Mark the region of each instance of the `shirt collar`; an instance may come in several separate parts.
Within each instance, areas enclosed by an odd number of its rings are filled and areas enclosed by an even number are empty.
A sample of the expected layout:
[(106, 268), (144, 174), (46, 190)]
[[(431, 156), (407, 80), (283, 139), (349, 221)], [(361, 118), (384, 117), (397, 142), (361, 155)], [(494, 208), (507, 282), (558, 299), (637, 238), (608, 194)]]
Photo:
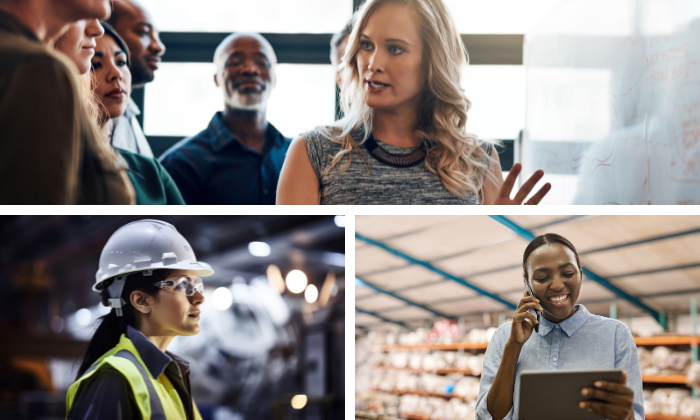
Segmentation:
[(133, 118), (133, 117), (141, 114), (141, 112), (137, 104), (130, 98), (126, 109), (124, 115), (127, 119), (129, 119)]
[(163, 352), (141, 332), (131, 326), (128, 326), (126, 335), (130, 339), (153, 378), (157, 378), (162, 375), (169, 363), (175, 362), (179, 365), (181, 369), (186, 368), (183, 374), (189, 370), (189, 363), (184, 359), (169, 352)]
[[(208, 128), (215, 133), (215, 137), (211, 139), (213, 144), (213, 151), (217, 152), (233, 142), (237, 144), (242, 148), (253, 153), (258, 153), (258, 152), (245, 146), (233, 135), (225, 124), (223, 112), (219, 111), (214, 115)], [(285, 140), (282, 135), (269, 121), (266, 133), (265, 145), (261, 154), (264, 155), (270, 150), (275, 143), (281, 143)]]
[(41, 42), (40, 41), (35, 33), (14, 16), (4, 11), (0, 10), (0, 30), (3, 30), (12, 34), (23, 36), (37, 42)]
[(540, 336), (544, 337), (552, 331), (557, 325), (569, 338), (581, 328), (588, 319), (590, 315), (589, 311), (581, 304), (574, 305), (577, 310), (572, 316), (561, 322), (556, 324), (549, 321), (542, 316), (540, 316), (540, 323), (539, 332)]

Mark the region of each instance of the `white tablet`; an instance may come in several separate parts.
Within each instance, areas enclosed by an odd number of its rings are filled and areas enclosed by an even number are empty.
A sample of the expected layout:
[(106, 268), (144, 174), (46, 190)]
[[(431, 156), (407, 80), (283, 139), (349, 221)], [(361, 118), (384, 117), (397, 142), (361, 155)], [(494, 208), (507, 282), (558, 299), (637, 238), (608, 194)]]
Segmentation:
[(518, 420), (577, 420), (600, 419), (601, 416), (594, 413), (578, 407), (580, 401), (596, 399), (581, 395), (582, 388), (594, 388), (594, 382), (600, 380), (620, 383), (622, 379), (622, 370), (596, 370), (570, 371), (523, 371), (520, 376), (520, 394)]

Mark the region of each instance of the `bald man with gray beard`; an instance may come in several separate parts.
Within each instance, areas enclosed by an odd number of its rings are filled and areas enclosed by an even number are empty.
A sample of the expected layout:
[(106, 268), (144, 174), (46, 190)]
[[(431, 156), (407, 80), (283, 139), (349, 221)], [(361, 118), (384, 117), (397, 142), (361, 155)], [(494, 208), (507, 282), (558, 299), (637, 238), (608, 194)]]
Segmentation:
[(209, 204), (242, 205), (275, 204), (276, 191), (279, 176), (291, 139), (283, 136), (266, 118), (267, 104), (276, 82), (275, 70), (277, 61), (273, 48), (265, 38), (256, 33), (237, 33), (226, 37), (215, 51), (214, 61), (217, 70), (213, 81), (221, 91), (224, 101), (224, 111), (217, 112), (206, 129), (193, 137), (182, 140), (163, 155), (161, 162), (175, 181), (187, 204)]

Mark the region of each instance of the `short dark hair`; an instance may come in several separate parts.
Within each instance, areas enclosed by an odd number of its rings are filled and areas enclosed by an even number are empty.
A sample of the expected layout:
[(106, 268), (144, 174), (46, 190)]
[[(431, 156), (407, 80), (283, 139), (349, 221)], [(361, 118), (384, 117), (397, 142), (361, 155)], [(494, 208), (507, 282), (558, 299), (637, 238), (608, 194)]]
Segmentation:
[(116, 27), (118, 24), (119, 20), (127, 14), (124, 8), (120, 7), (113, 7), (113, 10), (109, 18), (106, 22), (112, 26), (112, 27)]
[(120, 49), (124, 51), (127, 57), (127, 66), (131, 67), (130, 66), (130, 52), (126, 43), (119, 35), (114, 29), (111, 25), (105, 22), (100, 22), (103, 27), (105, 32), (105, 36), (111, 36), (117, 44)]
[(554, 233), (546, 233), (548, 234), (541, 235), (533, 239), (526, 248), (523, 257), (523, 276), (526, 283), (528, 282), (527, 265), (528, 258), (533, 251), (544, 245), (549, 245), (553, 243), (560, 243), (572, 250), (575, 256), (579, 271), (581, 271), (581, 265), (579, 256), (573, 244), (569, 240), (562, 236)]

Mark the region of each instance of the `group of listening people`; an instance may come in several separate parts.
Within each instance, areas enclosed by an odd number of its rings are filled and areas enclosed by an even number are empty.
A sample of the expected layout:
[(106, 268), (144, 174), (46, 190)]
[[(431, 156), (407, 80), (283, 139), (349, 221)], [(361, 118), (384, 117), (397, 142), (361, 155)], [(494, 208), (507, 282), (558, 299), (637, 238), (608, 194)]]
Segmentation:
[[(331, 56), (341, 94), (343, 118), (292, 139), (286, 137), (266, 119), (267, 104), (276, 83), (276, 55), (270, 43), (258, 33), (233, 33), (223, 40), (214, 53), (214, 82), (224, 95), (224, 110), (215, 114), (208, 127), (195, 136), (181, 140), (156, 160), (136, 118), (140, 111), (129, 95), (153, 80), (165, 49), (152, 16), (137, 0), (0, 0), (0, 127), (4, 135), (0, 147), (0, 172), (4, 177), (0, 201), (4, 204), (525, 204), (538, 204), (551, 187), (548, 183), (526, 200), (544, 173), (538, 170), (510, 197), (521, 167), (516, 163), (504, 181), (494, 142), (476, 138), (466, 130), (467, 114), (471, 104), (461, 87), (461, 69), (468, 61), (464, 45), (443, 0), (366, 0), (343, 30), (331, 39)], [(290, 106), (290, 112), (303, 112), (303, 107)]]

